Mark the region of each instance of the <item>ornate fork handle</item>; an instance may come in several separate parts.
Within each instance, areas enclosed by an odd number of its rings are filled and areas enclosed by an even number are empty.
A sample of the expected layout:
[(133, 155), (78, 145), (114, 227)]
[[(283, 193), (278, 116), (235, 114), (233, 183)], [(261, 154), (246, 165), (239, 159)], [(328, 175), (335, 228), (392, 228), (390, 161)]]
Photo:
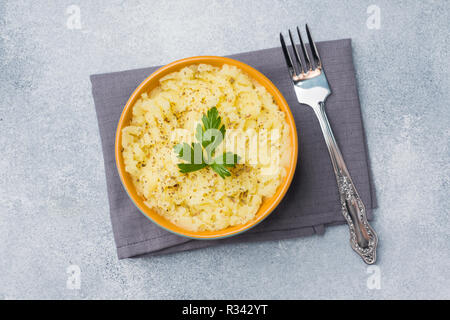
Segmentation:
[(378, 241), (378, 237), (372, 227), (368, 224), (365, 207), (354, 185), (334, 136), (325, 111), (324, 102), (319, 102), (318, 105), (313, 107), (316, 115), (319, 121), (330, 156), (335, 173), (340, 196), (343, 215), (348, 223), (350, 234), (350, 243), (354, 251), (358, 253), (367, 264), (373, 264), (376, 260), (376, 249)]

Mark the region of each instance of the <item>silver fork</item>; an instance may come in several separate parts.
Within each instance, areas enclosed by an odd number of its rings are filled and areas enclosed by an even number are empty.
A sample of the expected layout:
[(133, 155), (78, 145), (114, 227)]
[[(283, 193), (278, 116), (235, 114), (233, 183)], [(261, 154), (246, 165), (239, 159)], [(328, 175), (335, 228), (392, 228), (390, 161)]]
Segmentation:
[(299, 103), (305, 104), (311, 107), (314, 111), (319, 121), (325, 141), (326, 142), (336, 177), (341, 203), (342, 213), (348, 224), (350, 232), (350, 243), (354, 251), (358, 253), (367, 264), (373, 264), (376, 260), (376, 249), (378, 241), (378, 237), (373, 229), (369, 224), (367, 220), (365, 207), (354, 185), (334, 136), (332, 129), (326, 115), (325, 108), (325, 100), (332, 93), (328, 83), (317, 48), (312, 38), (307, 24), (306, 31), (314, 64), (312, 63), (306, 47), (302, 39), (298, 26), (297, 31), (303, 56), (303, 62), (298, 51), (290, 30), (289, 31), (289, 37), (297, 64), (295, 67), (283, 36), (280, 32), (280, 39), (282, 48), (289, 72), (292, 79), (296, 95)]

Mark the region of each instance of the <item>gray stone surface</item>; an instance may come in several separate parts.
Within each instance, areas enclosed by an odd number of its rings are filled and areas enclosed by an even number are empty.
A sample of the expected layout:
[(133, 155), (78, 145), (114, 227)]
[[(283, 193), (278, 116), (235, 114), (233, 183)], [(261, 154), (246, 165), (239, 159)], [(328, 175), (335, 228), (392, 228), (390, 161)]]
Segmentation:
[[(1, 0), (0, 5), (0, 142), (2, 149), (0, 165), (0, 299), (43, 298), (80, 299), (103, 298), (336, 298), (340, 299), (429, 298), (450, 298), (449, 201), (449, 142), (450, 138), (449, 97), (449, 1), (393, 1), (381, 0), (359, 1), (173, 1), (92, 1), (82, 0), (49, 2)], [(370, 271), (349, 247), (347, 226), (330, 227), (324, 235), (287, 241), (232, 245), (158, 257), (117, 260), (109, 218), (103, 161), (89, 79), (90, 74), (164, 64), (179, 58), (201, 54), (222, 55), (277, 46), (279, 32), (308, 20), (317, 40), (352, 38), (363, 115), (379, 202), (374, 225), (380, 236), (379, 259), (380, 289), (369, 289)], [(67, 289), (68, 265), (78, 265), (81, 269), (81, 289)], [(80, 7), (81, 29), (67, 28), (67, 8), (72, 4)], [(381, 23), (379, 30), (366, 27), (368, 5), (380, 7)]]

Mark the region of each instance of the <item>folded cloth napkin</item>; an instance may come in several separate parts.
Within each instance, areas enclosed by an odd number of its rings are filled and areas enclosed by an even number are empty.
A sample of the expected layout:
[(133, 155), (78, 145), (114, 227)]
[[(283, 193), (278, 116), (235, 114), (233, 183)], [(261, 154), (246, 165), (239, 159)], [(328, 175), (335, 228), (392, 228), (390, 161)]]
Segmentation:
[[(249, 241), (276, 240), (323, 233), (326, 226), (345, 222), (341, 213), (338, 191), (333, 170), (326, 146), (317, 120), (311, 107), (298, 104), (280, 47), (263, 50), (243, 53), (230, 56), (255, 68), (267, 76), (278, 88), (287, 100), (295, 119), (299, 137), (299, 155), (297, 169), (291, 186), (284, 199), (269, 217), (254, 228), (234, 237), (218, 240), (194, 240), (175, 235), (160, 228), (141, 214), (128, 197), (122, 185), (115, 165), (114, 148), (116, 127), (122, 111), (130, 95), (141, 82), (159, 67), (154, 67), (104, 74), (91, 75), (92, 90), (97, 114), (103, 150), (111, 219), (119, 259), (146, 254), (155, 255), (183, 251), (226, 243)], [(332, 91), (326, 103), (327, 114), (339, 145), (355, 184), (366, 206), (369, 218), (372, 218), (372, 209), (377, 205), (369, 171), (366, 147), (352, 57), (351, 39), (321, 42), (317, 44)]]

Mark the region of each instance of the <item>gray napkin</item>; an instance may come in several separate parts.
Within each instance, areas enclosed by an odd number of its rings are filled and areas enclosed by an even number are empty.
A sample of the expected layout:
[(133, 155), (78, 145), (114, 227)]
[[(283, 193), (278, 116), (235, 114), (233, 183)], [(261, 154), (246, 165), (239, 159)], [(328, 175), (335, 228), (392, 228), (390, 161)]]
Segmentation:
[[(168, 232), (160, 228), (141, 214), (128, 197), (120, 181), (115, 163), (114, 152), (114, 142), (117, 123), (129, 96), (142, 81), (160, 67), (153, 67), (105, 74), (91, 75), (92, 90), (97, 114), (103, 150), (111, 219), (119, 259), (146, 254), (156, 255), (195, 249), (219, 244), (248, 241), (276, 240), (323, 233), (326, 226), (345, 222), (341, 213), (338, 192), (334, 174), (326, 146), (318, 123), (312, 109), (297, 102), (280, 47), (262, 50), (238, 54), (230, 56), (257, 69), (268, 77), (279, 89), (287, 100), (295, 119), (299, 137), (299, 153), (298, 164), (292, 184), (284, 199), (277, 208), (267, 219), (252, 229), (238, 236), (220, 240), (192, 240)], [(327, 112), (337, 140), (355, 184), (366, 206), (370, 219), (376, 204), (374, 191), (371, 181), (352, 56), (351, 39), (319, 42), (318, 47), (332, 91), (326, 103)]]

